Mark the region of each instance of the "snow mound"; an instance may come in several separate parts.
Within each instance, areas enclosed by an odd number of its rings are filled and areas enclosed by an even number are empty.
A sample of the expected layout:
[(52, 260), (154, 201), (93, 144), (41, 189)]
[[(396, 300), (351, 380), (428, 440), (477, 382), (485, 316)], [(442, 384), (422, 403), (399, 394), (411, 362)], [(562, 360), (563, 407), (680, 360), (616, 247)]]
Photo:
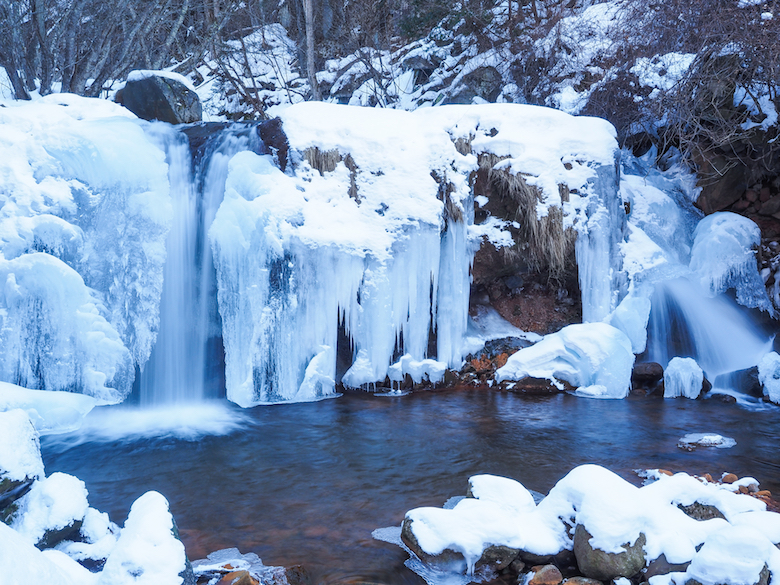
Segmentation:
[[(40, 478), (44, 476), (44, 469), (40, 451), (39, 436), (27, 413), (19, 409), (0, 412), (0, 477), (14, 481), (22, 481), (26, 478)], [(0, 388), (1, 393), (4, 388)]]
[(132, 505), (127, 519), (114, 549), (106, 562), (98, 583), (102, 585), (180, 585), (182, 581), (180, 574), (185, 570), (186, 562), (184, 546), (174, 535), (174, 525), (167, 501), (159, 492), (150, 491), (138, 498)]
[(497, 381), (518, 380), (527, 377), (548, 379), (560, 386), (560, 380), (579, 388), (577, 394), (588, 397), (609, 398), (623, 398), (628, 394), (634, 358), (630, 341), (623, 332), (605, 323), (573, 324), (545, 337), (533, 346), (522, 349), (510, 356), (506, 364), (495, 373)]
[(68, 432), (79, 428), (83, 419), (97, 404), (97, 400), (89, 396), (76, 393), (32, 390), (4, 382), (0, 382), (0, 411), (7, 411), (13, 409), (21, 409), (27, 412), (37, 431), (42, 435)]
[(679, 440), (678, 446), (687, 450), (691, 450), (697, 446), (724, 448), (729, 448), (735, 446), (737, 442), (732, 438), (727, 437), (714, 433), (689, 433)]
[(775, 352), (768, 352), (761, 360), (758, 365), (759, 376), (759, 380), (763, 388), (763, 394), (772, 402), (780, 405), (780, 356)]
[(18, 501), (19, 507), (10, 526), (33, 544), (37, 544), (44, 536), (47, 531), (56, 531), (72, 525), (77, 521), (82, 521), (88, 509), (87, 492), (84, 482), (73, 476), (57, 472), (44, 479), (35, 482), (29, 492)]
[(686, 358), (674, 357), (669, 363), (664, 371), (664, 398), (686, 397), (692, 399), (697, 399), (701, 391), (704, 378), (703, 371), (693, 358)]

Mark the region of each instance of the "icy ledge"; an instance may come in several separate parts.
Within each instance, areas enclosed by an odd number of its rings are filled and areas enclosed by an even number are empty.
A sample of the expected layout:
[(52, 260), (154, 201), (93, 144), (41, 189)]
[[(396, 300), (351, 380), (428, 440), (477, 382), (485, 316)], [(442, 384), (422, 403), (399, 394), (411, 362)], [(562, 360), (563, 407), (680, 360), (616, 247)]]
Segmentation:
[(571, 470), (538, 505), (523, 484), (507, 478), (479, 474), (469, 479), (469, 496), (446, 508), (418, 508), (407, 512), (401, 529), (377, 530), (374, 537), (401, 545), (412, 555), (406, 565), (419, 573), (431, 584), (480, 582), (494, 578), (497, 571), (507, 570), (529, 579), (537, 572), (576, 574), (604, 581), (623, 578), (640, 578), (654, 585), (683, 585), (693, 580), (703, 585), (723, 583), (752, 585), (780, 575), (780, 550), (774, 546), (780, 541), (780, 514), (767, 511), (764, 500), (740, 493), (740, 486), (759, 483), (751, 478), (724, 477), (724, 484), (680, 473), (671, 476), (657, 470), (645, 473), (651, 483), (638, 488), (605, 468), (586, 464)]

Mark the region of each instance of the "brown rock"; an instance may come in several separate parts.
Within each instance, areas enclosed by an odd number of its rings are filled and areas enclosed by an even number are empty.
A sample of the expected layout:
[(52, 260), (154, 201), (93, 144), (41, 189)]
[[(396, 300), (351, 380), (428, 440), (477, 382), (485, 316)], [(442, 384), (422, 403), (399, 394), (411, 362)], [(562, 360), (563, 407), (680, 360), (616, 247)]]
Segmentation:
[(579, 576), (575, 576), (567, 579), (563, 582), (563, 585), (603, 585), (603, 582), (598, 580), (586, 577)]
[(747, 201), (751, 203), (755, 202), (758, 198), (758, 195), (756, 191), (752, 189), (748, 189), (745, 193), (744, 197)]
[(664, 372), (663, 368), (659, 363), (653, 362), (648, 362), (635, 364), (632, 373), (632, 383), (636, 385), (648, 385), (655, 384), (663, 379)]
[(780, 196), (775, 196), (767, 201), (761, 205), (760, 210), (761, 215), (772, 215), (776, 213), (780, 212)]
[(658, 472), (660, 474), (668, 476), (673, 476), (673, 472), (670, 471), (665, 469), (659, 469)]
[(240, 570), (231, 572), (223, 576), (216, 585), (259, 585), (259, 582), (252, 577), (247, 570)]
[(528, 583), (528, 585), (558, 585), (562, 582), (563, 577), (559, 569), (554, 565), (545, 565), (538, 568)]
[(649, 563), (645, 572), (643, 575), (644, 580), (648, 580), (652, 577), (658, 575), (665, 575), (672, 572), (684, 572), (687, 568), (690, 562), (679, 564), (670, 564), (663, 553), (661, 556)]
[(507, 389), (512, 392), (534, 395), (541, 395), (554, 394), (563, 391), (573, 391), (574, 387), (564, 381), (564, 390), (559, 390), (550, 380), (530, 377), (526, 377), (518, 381), (511, 381), (507, 383)]
[(713, 479), (711, 475), (712, 474), (707, 473), (702, 476), (703, 480), (704, 479), (709, 483), (713, 483)]
[(743, 494), (747, 494), (749, 493), (749, 489), (745, 486), (739, 486), (739, 493)]
[(745, 210), (750, 206), (750, 202), (744, 199), (740, 199), (735, 203), (733, 204), (731, 209), (736, 212), (744, 211)]
[(762, 490), (755, 492), (754, 496), (762, 496), (771, 497), (771, 491), (769, 490)]

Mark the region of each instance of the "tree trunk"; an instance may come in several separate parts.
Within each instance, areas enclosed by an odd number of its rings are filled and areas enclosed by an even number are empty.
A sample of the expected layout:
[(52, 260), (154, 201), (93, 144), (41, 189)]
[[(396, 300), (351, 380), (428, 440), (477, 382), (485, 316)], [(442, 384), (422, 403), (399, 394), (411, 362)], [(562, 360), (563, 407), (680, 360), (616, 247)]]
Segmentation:
[(303, 0), (304, 9), (306, 40), (306, 53), (308, 80), (311, 88), (311, 96), (313, 100), (321, 100), (320, 92), (316, 78), (314, 23), (314, 13), (313, 0)]

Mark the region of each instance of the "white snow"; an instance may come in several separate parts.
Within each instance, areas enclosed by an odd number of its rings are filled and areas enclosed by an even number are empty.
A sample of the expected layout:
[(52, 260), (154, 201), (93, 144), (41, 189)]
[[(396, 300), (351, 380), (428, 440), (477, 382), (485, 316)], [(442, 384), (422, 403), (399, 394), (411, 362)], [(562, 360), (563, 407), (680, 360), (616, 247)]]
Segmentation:
[[(419, 508), (406, 512), (413, 532), (425, 553), (436, 555), (447, 549), (462, 553), (466, 562), (461, 567), (453, 566), (447, 570), (471, 574), (475, 563), (487, 545), (503, 545), (540, 555), (554, 554), (573, 547), (571, 525), (582, 524), (592, 536), (591, 545), (606, 552), (620, 552), (624, 543), (634, 543), (642, 532), (646, 537), (645, 556), (649, 562), (663, 554), (671, 564), (692, 561), (690, 573), (704, 576), (709, 567), (723, 566), (712, 557), (722, 538), (729, 540), (744, 537), (751, 546), (737, 546), (726, 556), (734, 567), (749, 566), (751, 571), (759, 559), (758, 570), (767, 562), (772, 570), (780, 553), (770, 542), (780, 528), (766, 512), (764, 503), (749, 496), (730, 492), (731, 486), (704, 483), (684, 473), (660, 477), (654, 482), (639, 489), (601, 466), (581, 465), (565, 476), (537, 506), (522, 484), (506, 478), (478, 476), (471, 479), (473, 498), (463, 499), (450, 509)], [(698, 521), (686, 515), (677, 505), (689, 506), (695, 502), (715, 506), (727, 518)], [(766, 526), (768, 538), (756, 530)], [(752, 584), (755, 580), (735, 582)], [(696, 550), (704, 542), (701, 552)]]
[(758, 369), (759, 381), (763, 388), (763, 394), (771, 401), (780, 405), (780, 356), (775, 352), (768, 352), (761, 360), (758, 365)]
[(664, 371), (664, 398), (687, 397), (685, 398), (696, 399), (701, 392), (704, 376), (703, 372), (694, 359), (688, 358), (674, 357), (669, 363)]
[(87, 569), (72, 561), (70, 567), (66, 567), (62, 559), (40, 551), (31, 543), (19, 537), (18, 533), (5, 524), (0, 522), (0, 567), (2, 567), (4, 583), (15, 585), (28, 582), (48, 583), (60, 585), (92, 585), (96, 582)]
[(106, 562), (98, 583), (102, 585), (181, 585), (182, 579), (179, 575), (185, 568), (186, 560), (184, 546), (173, 534), (173, 518), (170, 513), (167, 500), (158, 492), (150, 491), (138, 498), (132, 505), (127, 519), (114, 549)]
[(519, 380), (525, 377), (531, 377), (548, 379), (557, 384), (562, 380), (578, 388), (578, 393), (587, 397), (610, 398), (624, 398), (630, 390), (630, 381), (634, 358), (630, 341), (622, 331), (605, 323), (571, 324), (558, 332), (546, 336), (533, 346), (522, 349), (510, 356), (505, 366), (496, 371), (497, 381)]
[(0, 413), (0, 477), (20, 482), (26, 478), (42, 478), (45, 474), (40, 452), (39, 436), (26, 411), (15, 409)]
[(128, 74), (127, 79), (128, 82), (140, 81), (147, 78), (154, 77), (161, 77), (173, 80), (179, 82), (190, 90), (196, 93), (196, 88), (189, 79), (182, 75), (172, 71), (160, 70), (133, 70)]
[(17, 501), (19, 507), (10, 526), (31, 543), (36, 544), (42, 539), (46, 531), (59, 530), (83, 519), (88, 508), (87, 491), (83, 482), (76, 477), (56, 471), (48, 477), (35, 482), (29, 492)]
[(679, 440), (679, 445), (688, 448), (698, 446), (722, 448), (729, 448), (736, 445), (736, 441), (732, 438), (723, 436), (716, 433), (688, 433)]

